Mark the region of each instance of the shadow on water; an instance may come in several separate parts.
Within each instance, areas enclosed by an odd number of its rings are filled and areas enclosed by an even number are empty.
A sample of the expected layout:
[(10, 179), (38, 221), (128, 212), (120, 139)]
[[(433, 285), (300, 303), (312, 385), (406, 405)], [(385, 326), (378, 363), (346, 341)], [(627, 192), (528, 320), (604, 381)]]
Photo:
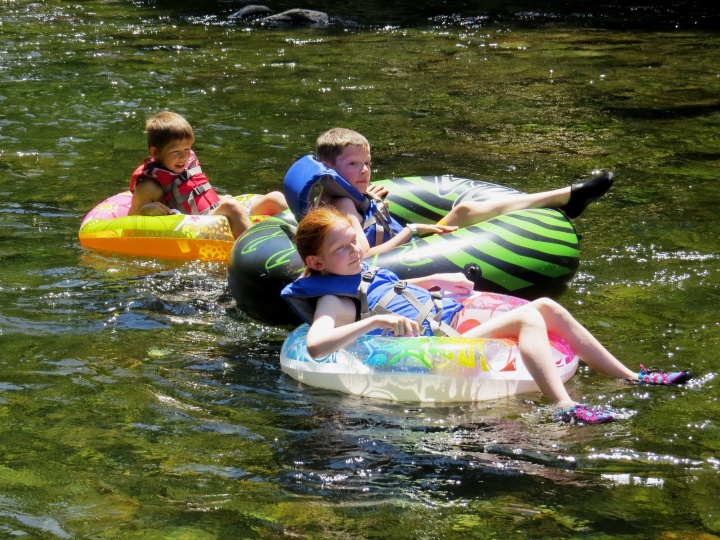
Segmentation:
[[(269, 7), (275, 13), (297, 8), (322, 11), (329, 15), (331, 25), (355, 28), (395, 25), (403, 27), (422, 27), (434, 22), (458, 25), (494, 25), (506, 23), (518, 27), (558, 23), (599, 28), (634, 30), (656, 30), (681, 28), (716, 31), (720, 26), (720, 8), (716, 4), (695, 0), (640, 2), (629, 0), (616, 0), (601, 2), (524, 0), (507, 2), (499, 0), (447, 0), (440, 3), (432, 0), (388, 2), (373, 0), (360, 3), (339, 3), (326, 0), (312, 0), (304, 2), (289, 0), (280, 0), (270, 3), (259, 3)], [(208, 18), (205, 23), (221, 22), (248, 3), (230, 0), (217, 0), (200, 3), (189, 0), (135, 0), (136, 4), (152, 6), (180, 15)]]

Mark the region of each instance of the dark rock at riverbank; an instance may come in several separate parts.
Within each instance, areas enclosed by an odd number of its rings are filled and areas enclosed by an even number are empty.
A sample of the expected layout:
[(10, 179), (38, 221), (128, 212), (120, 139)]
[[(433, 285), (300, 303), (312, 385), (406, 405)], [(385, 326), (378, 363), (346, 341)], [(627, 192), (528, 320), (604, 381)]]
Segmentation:
[[(151, 5), (169, 13), (198, 16), (217, 15), (230, 21), (241, 21), (259, 25), (299, 25), (322, 27), (328, 25), (349, 28), (383, 27), (387, 26), (414, 27), (445, 25), (481, 26), (510, 25), (514, 28), (559, 24), (595, 28), (619, 28), (627, 30), (705, 30), (716, 32), (720, 26), (720, 3), (695, 0), (609, 0), (605, 2), (584, 2), (580, 0), (468, 0), (399, 0), (393, 3), (382, 0), (368, 0), (358, 3), (340, 3), (327, 0), (303, 0), (302, 4), (296, 0), (273, 0), (267, 11), (259, 12), (245, 11), (253, 0), (133, 0), (133, 3)], [(317, 20), (282, 14), (297, 11), (329, 13), (329, 23), (323, 18)], [(239, 10), (230, 6), (246, 6)]]
[(255, 19), (267, 16), (272, 14), (272, 10), (268, 7), (263, 5), (248, 5), (237, 11), (228, 16), (232, 19), (238, 18), (245, 19)]
[(324, 12), (305, 9), (292, 9), (284, 12), (266, 17), (261, 21), (265, 24), (278, 25), (326, 26), (329, 21), (328, 15)]
[(266, 6), (260, 5), (248, 5), (230, 15), (229, 18), (234, 19), (248, 19), (265, 25), (276, 26), (308, 26), (315, 27), (328, 25), (329, 19), (327, 13), (319, 11), (306, 9), (290, 9), (277, 14), (272, 14), (272, 10)]

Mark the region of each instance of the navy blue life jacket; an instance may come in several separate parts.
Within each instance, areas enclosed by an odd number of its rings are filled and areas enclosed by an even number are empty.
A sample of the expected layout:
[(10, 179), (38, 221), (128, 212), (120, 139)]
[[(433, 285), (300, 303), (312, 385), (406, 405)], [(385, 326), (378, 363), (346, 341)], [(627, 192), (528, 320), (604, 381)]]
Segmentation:
[[(299, 278), (282, 290), (281, 295), (301, 319), (309, 324), (313, 322), (317, 301), (321, 296), (332, 295), (351, 298), (355, 301), (357, 309), (356, 321), (373, 315), (393, 313), (415, 320), (425, 328), (425, 335), (438, 335), (455, 336), (459, 334), (449, 325), (455, 314), (462, 309), (462, 304), (452, 299), (444, 298), (438, 293), (433, 293), (423, 288), (402, 281), (392, 272), (386, 269), (363, 266), (363, 272), (349, 276), (325, 275), (315, 275)], [(370, 333), (376, 334), (382, 332), (378, 330)]]
[(370, 195), (361, 193), (344, 179), (334, 170), (326, 166), (312, 155), (307, 155), (294, 163), (287, 172), (284, 180), (283, 191), (288, 204), (296, 219), (300, 221), (307, 211), (315, 205), (315, 200), (322, 195), (332, 198), (337, 197), (346, 197), (352, 201), (363, 220), (362, 226), (366, 237), (371, 247), (381, 244), (390, 239), (403, 229), (402, 225), (390, 215), (383, 201)]

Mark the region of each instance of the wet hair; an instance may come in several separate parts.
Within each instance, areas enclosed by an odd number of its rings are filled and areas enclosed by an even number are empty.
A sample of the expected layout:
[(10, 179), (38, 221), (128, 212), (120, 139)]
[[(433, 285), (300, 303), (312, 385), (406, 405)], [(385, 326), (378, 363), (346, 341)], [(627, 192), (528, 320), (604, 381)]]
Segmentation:
[[(328, 233), (339, 224), (345, 223), (349, 226), (353, 226), (348, 216), (331, 206), (327, 205), (322, 205), (309, 211), (301, 220), (298, 226), (295, 238), (296, 247), (301, 258), (304, 262), (308, 256), (312, 255), (316, 256), (321, 253), (323, 243)], [(307, 267), (304, 275), (316, 275), (320, 273)]]
[(316, 155), (322, 161), (334, 164), (336, 159), (344, 150), (347, 146), (354, 145), (359, 146), (370, 152), (370, 145), (368, 141), (364, 136), (357, 132), (346, 128), (332, 128), (319, 136), (316, 141)]
[(181, 116), (175, 113), (168, 111), (164, 111), (157, 114), (148, 120), (146, 124), (146, 131), (148, 147), (154, 147), (161, 150), (170, 143), (177, 141), (188, 140), (193, 144), (195, 139), (193, 130), (189, 123)]

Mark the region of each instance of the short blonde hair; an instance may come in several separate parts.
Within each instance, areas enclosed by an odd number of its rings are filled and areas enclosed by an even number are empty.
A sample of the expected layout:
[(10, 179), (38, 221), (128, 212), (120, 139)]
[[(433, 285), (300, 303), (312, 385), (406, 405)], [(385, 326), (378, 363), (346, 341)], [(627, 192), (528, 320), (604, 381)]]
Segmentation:
[(168, 111), (162, 111), (148, 120), (146, 124), (146, 131), (148, 147), (156, 147), (159, 151), (172, 142), (184, 140), (189, 140), (193, 144), (195, 139), (193, 130), (189, 123), (181, 115)]
[(333, 128), (318, 136), (316, 143), (316, 154), (319, 160), (334, 164), (336, 159), (344, 150), (348, 146), (353, 145), (360, 146), (370, 153), (370, 145), (367, 139), (359, 133), (353, 130), (345, 128)]

